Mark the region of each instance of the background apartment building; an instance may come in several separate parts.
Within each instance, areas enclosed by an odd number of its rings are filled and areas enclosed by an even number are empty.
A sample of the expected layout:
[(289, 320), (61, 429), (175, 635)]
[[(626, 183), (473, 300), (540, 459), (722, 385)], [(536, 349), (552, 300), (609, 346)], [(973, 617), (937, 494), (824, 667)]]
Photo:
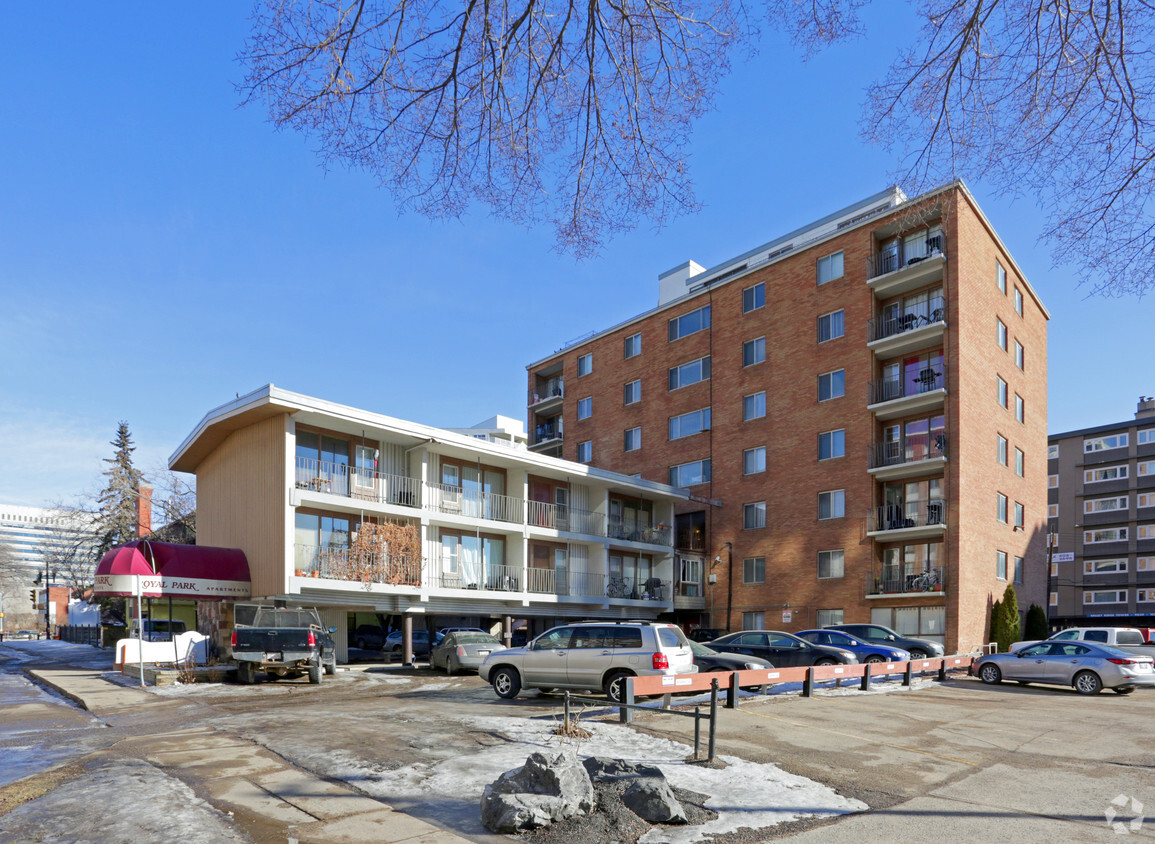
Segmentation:
[(911, 200), (892, 188), (706, 270), (692, 260), (661, 275), (657, 307), (528, 366), (530, 449), (690, 489), (692, 500), (677, 507), (675, 598), (678, 619), (703, 626), (794, 630), (831, 623), (873, 621), (966, 650), (986, 642), (990, 604), (1015, 582), (1021, 605), (1045, 602), (1046, 311), (964, 184), (958, 181)]
[(1155, 615), (1155, 398), (1140, 397), (1134, 420), (1051, 435), (1048, 450), (1048, 515), (1052, 541), (1050, 552), (1048, 615), (1053, 626), (1103, 625), (1150, 626)]

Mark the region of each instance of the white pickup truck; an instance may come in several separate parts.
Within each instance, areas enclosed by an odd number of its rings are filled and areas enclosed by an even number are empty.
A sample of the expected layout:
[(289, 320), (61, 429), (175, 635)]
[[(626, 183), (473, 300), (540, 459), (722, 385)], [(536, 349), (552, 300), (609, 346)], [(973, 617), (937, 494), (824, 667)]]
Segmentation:
[[(1052, 635), (1045, 641), (1088, 641), (1150, 656), (1155, 656), (1155, 645), (1148, 643), (1142, 631), (1134, 628), (1112, 627), (1077, 627), (1063, 630)], [(1024, 647), (1034, 644), (1039, 640), (1014, 642), (1010, 647), (1010, 651), (1014, 652)]]

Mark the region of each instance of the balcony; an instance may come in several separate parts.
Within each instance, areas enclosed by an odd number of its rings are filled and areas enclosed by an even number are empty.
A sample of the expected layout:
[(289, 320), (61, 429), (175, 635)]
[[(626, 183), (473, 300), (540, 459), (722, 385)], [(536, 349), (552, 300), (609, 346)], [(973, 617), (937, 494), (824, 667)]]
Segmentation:
[(675, 546), (678, 550), (702, 553), (704, 553), (706, 544), (705, 537), (702, 533), (698, 532), (679, 531), (676, 535), (676, 542)]
[(420, 483), (418, 479), (353, 467), (343, 464), (321, 461), (315, 458), (297, 457), (296, 462), (295, 488), (372, 502), (411, 507), (421, 507)]
[(879, 298), (887, 298), (917, 289), (942, 278), (945, 261), (945, 234), (936, 231), (931, 237), (914, 242), (897, 242), (867, 259), (867, 282)]
[(868, 348), (872, 349), (879, 359), (894, 357), (912, 352), (941, 346), (946, 323), (946, 305), (944, 297), (936, 297), (907, 312), (879, 317), (868, 321)]
[(947, 508), (946, 501), (936, 500), (883, 505), (869, 510), (867, 516), (867, 535), (890, 541), (936, 537), (942, 534), (946, 526)]
[(566, 532), (605, 537), (606, 533), (605, 518), (604, 514), (582, 510), (566, 506), (534, 501), (528, 501), (528, 522), (530, 526)]
[(946, 393), (946, 367), (944, 359), (939, 365), (923, 368), (912, 375), (893, 377), (885, 377), (871, 382), (868, 410), (872, 411), (877, 419), (886, 420), (917, 413), (932, 411), (943, 407)]
[(468, 563), (460, 559), (441, 556), (435, 562), (430, 585), (437, 588), (498, 592), (521, 592), (522, 567), (496, 564), (483, 564), (479, 561)]
[(705, 608), (704, 586), (699, 582), (680, 582), (675, 584), (674, 605), (674, 610), (699, 610)]
[(635, 578), (610, 575), (606, 581), (606, 597), (610, 599), (640, 600), (653, 601), (671, 601), (670, 582), (655, 577), (651, 577), (639, 582)]
[(551, 455), (555, 450), (559, 455), (563, 441), (563, 427), (561, 418), (556, 419), (535, 426), (533, 440), (529, 446), (530, 451), (543, 452)]
[(426, 483), (426, 509), (448, 515), (518, 524), (522, 524), (524, 508), (522, 499), (473, 489), (466, 489), (450, 485)]
[(564, 397), (564, 379), (560, 377), (543, 380), (539, 380), (534, 389), (529, 392), (528, 405), (531, 411), (537, 413), (545, 412), (561, 405)]
[(600, 603), (605, 592), (606, 578), (605, 574), (531, 567), (527, 571), (528, 593), (554, 595), (561, 597), (591, 598)]
[(641, 522), (609, 520), (607, 536), (611, 539), (669, 546), (671, 538), (671, 532), (668, 525), (660, 525), (652, 526)]
[(946, 590), (946, 569), (941, 567), (927, 568), (916, 574), (905, 574), (887, 569), (879, 573), (867, 573), (865, 594), (866, 598), (925, 597), (941, 596)]
[(423, 564), (421, 558), (404, 555), (374, 554), (359, 553), (346, 548), (323, 547), (298, 544), (295, 548), (295, 575), (299, 577), (321, 578), (348, 582), (366, 586), (373, 584), (416, 587), (421, 585)]
[(888, 480), (939, 473), (946, 462), (948, 442), (946, 432), (940, 431), (935, 433), (907, 435), (896, 441), (877, 443), (871, 446), (868, 472), (880, 480)]

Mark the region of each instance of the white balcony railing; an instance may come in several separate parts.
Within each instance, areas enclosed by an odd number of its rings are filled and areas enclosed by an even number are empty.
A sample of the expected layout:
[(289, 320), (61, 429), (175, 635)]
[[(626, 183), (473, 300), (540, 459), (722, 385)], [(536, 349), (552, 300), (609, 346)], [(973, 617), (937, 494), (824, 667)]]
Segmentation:
[(427, 501), (427, 508), (440, 513), (519, 524), (523, 522), (524, 507), (521, 499), (498, 494), (467, 489), (450, 485), (426, 483)]

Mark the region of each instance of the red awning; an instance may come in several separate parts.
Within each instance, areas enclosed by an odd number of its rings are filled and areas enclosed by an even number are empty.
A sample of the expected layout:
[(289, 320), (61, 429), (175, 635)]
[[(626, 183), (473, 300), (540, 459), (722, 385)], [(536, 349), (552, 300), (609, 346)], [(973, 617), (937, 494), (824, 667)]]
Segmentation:
[(251, 595), (250, 575), (246, 557), (242, 551), (233, 549), (163, 543), (138, 540), (113, 548), (103, 557), (96, 570), (94, 594), (130, 596), (135, 594), (136, 575), (141, 576), (141, 589), (144, 597), (167, 597), (212, 600), (247, 598)]

